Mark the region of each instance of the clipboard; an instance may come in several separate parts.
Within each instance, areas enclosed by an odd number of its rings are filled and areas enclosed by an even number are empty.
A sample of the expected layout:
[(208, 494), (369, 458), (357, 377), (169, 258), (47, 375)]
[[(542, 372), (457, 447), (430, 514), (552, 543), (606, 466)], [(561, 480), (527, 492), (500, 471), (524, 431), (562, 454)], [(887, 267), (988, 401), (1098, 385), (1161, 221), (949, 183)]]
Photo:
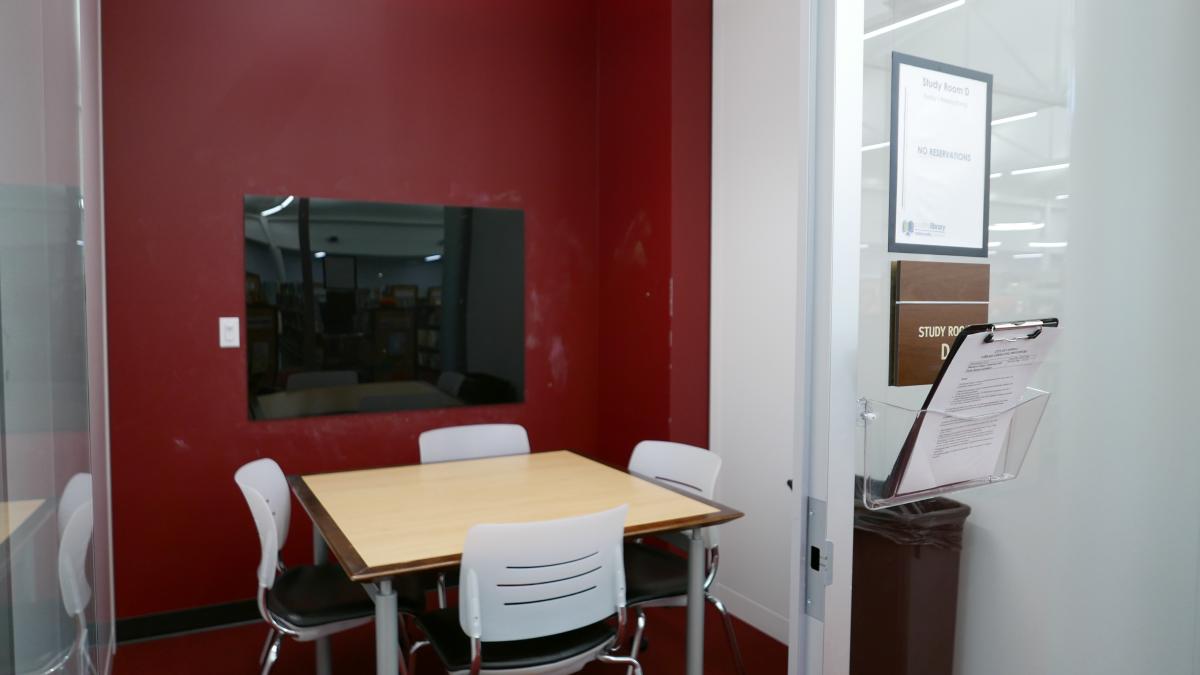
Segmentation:
[[(930, 406), (953, 360), (968, 337), (985, 332), (984, 343), (1011, 342), (1034, 340), (1041, 336), (1046, 328), (1057, 328), (1060, 322), (1057, 318), (1041, 319), (1000, 323), (978, 324), (966, 327), (956, 338), (947, 357), (943, 362), (938, 374), (923, 403), (915, 421), (907, 436), (893, 467), (883, 486), (883, 493), (890, 497), (900, 496), (899, 488), (912, 456), (915, 445)], [(940, 487), (953, 487), (953, 483)]]

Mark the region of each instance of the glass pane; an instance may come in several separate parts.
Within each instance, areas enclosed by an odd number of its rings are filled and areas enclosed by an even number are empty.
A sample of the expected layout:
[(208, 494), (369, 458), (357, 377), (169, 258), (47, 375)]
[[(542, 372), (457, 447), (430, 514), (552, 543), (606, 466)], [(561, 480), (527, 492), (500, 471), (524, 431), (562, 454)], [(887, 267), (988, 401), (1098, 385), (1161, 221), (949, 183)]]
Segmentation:
[[(85, 260), (85, 237), (95, 239), (99, 232), (98, 212), (91, 215), (85, 236), (81, 171), (91, 161), (93, 176), (98, 153), (83, 146), (81, 130), (96, 123), (96, 109), (82, 106), (80, 7), (76, 0), (18, 0), (0, 4), (0, 137), (0, 547), (0, 671), (26, 673), (58, 668), (67, 672), (84, 672), (97, 636), (106, 642), (111, 630), (97, 621), (96, 605), (109, 603), (109, 584), (102, 582), (94, 593), (93, 549), (107, 553), (107, 540), (93, 543), (94, 522), (107, 523), (106, 513), (94, 520), (94, 504), (107, 485), (93, 480), (92, 461), (106, 457), (102, 416), (97, 427), (91, 419), (90, 388), (103, 392), (103, 380), (92, 377), (88, 358), (103, 357), (94, 339), (99, 325), (98, 302), (89, 316)], [(82, 59), (94, 73), (95, 58)], [(98, 247), (90, 267), (98, 271)], [(87, 4), (94, 19), (95, 3)]]
[(1176, 419), (1189, 416), (1196, 398), (1190, 384), (1199, 373), (1189, 344), (1197, 329), (1192, 297), (1200, 276), (1191, 258), (1199, 240), (1190, 194), (1197, 180), (1194, 70), (1200, 51), (1189, 32), (1200, 22), (1200, 8), (1189, 2), (1078, 3), (1073, 0), (867, 0), (864, 44), (863, 203), (859, 391), (863, 396), (905, 407), (920, 407), (929, 387), (888, 387), (891, 260), (912, 259), (968, 262), (962, 258), (890, 254), (887, 249), (890, 119), (890, 62), (892, 50), (994, 74), (989, 250), (992, 322), (1060, 316), (1064, 336), (1032, 385), (1054, 394), (1017, 480), (951, 495), (971, 507), (963, 542), (955, 635), (932, 637), (954, 641), (954, 672), (967, 674), (1197, 672), (1197, 578), (1200, 571), (1200, 456), (1194, 436)]

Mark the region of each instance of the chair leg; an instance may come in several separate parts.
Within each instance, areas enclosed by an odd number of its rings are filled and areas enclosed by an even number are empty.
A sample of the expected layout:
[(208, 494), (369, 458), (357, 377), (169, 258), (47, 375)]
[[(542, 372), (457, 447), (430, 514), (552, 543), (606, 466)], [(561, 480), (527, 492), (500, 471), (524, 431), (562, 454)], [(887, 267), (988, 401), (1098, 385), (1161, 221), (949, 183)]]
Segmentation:
[(629, 656), (619, 656), (602, 654), (596, 658), (599, 661), (612, 664), (627, 665), (634, 675), (643, 675), (642, 667), (636, 658)]
[[(630, 650), (630, 658), (637, 659), (640, 650), (646, 623), (646, 619), (644, 609), (640, 608), (636, 608), (636, 627)], [(627, 675), (635, 675), (634, 668), (632, 665), (627, 669)]]
[(438, 609), (447, 609), (447, 599), (446, 580), (445, 573), (439, 573), (437, 580), (437, 593)]
[(278, 658), (282, 640), (284, 636), (280, 633), (275, 633), (274, 637), (271, 641), (266, 653), (264, 661), (260, 675), (269, 675), (271, 669)]
[(258, 661), (260, 669), (265, 662), (267, 655), (276, 633), (275, 629), (272, 626), (269, 630), (260, 653), (260, 657)]
[(408, 654), (408, 664), (407, 668), (409, 673), (416, 673), (416, 653), (422, 648), (431, 644), (425, 640), (414, 642)]
[(401, 675), (409, 675), (410, 671), (407, 664), (407, 660), (410, 647), (410, 641), (407, 628), (408, 621), (406, 615), (402, 614), (399, 617), (399, 662)]
[(735, 672), (739, 675), (747, 675), (738, 643), (736, 637), (731, 616), (722, 602), (717, 598), (710, 594), (706, 594), (706, 599), (715, 607), (722, 617), (726, 634), (735, 664)]

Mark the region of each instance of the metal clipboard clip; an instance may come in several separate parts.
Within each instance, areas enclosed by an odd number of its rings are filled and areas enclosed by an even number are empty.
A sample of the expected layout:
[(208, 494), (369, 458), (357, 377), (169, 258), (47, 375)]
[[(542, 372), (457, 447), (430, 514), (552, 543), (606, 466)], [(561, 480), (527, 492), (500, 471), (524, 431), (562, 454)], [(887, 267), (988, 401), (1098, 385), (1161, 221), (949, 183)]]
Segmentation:
[[(1040, 320), (1022, 321), (1021, 322), (1004, 324), (993, 324), (984, 338), (983, 342), (987, 344), (998, 342), (1013, 342), (1036, 339), (1042, 334), (1043, 328), (1047, 326), (1046, 322)], [(1012, 337), (997, 337), (996, 333), (1001, 331), (1020, 330), (1027, 330), (1034, 327), (1034, 330), (1024, 335), (1020, 335)]]

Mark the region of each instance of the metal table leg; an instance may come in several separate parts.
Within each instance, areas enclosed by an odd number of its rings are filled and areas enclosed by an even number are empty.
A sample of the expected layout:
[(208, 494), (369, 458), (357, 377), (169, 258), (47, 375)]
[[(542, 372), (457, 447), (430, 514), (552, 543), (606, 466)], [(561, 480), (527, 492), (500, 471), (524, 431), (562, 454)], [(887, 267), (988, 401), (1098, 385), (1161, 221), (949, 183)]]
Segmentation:
[(379, 581), (373, 597), (375, 605), (376, 675), (396, 675), (399, 671), (399, 631), (397, 597), (390, 578)]
[[(316, 675), (332, 675), (332, 663), (330, 637), (317, 639), (316, 644)], [(323, 564), (327, 562), (329, 557), (327, 545), (318, 528), (313, 526), (313, 558), (314, 564)]]
[(686, 668), (686, 675), (703, 675), (704, 643), (704, 627), (705, 599), (703, 586), (705, 575), (705, 550), (701, 530), (697, 527), (689, 533), (687, 607), (686, 651), (687, 655)]

